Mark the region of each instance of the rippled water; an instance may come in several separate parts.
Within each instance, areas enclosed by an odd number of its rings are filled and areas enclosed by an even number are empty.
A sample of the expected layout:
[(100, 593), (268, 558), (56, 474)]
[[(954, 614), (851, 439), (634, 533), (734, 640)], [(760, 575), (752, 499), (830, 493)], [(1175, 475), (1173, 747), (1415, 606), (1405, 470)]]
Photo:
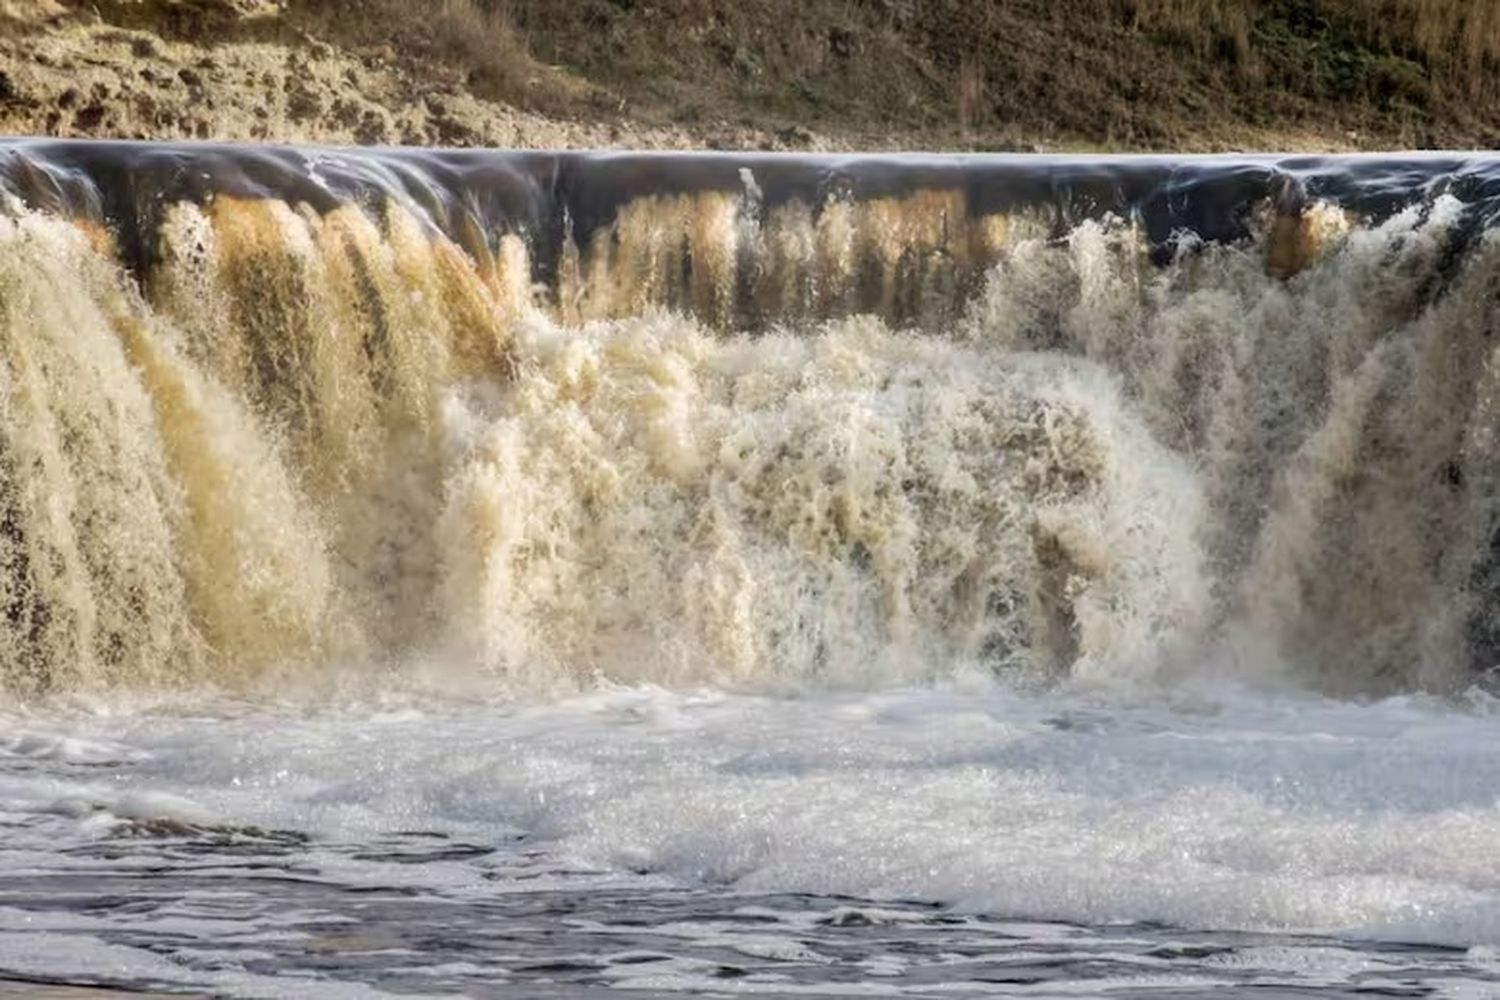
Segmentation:
[(488, 898), (398, 886), (341, 885), (312, 852), (186, 839), (106, 853), (115, 862), (82, 872), (7, 878), (3, 937), (21, 976), (40, 982), (89, 983), (129, 989), (194, 987), (238, 995), (358, 995), (363, 992), (460, 993), (476, 996), (598, 996), (616, 988), (640, 995), (1015, 995), (1212, 996), (1229, 987), (1255, 987), (1259, 996), (1448, 996), (1458, 981), (1500, 983), (1500, 968), (1461, 950), (1364, 944), (1319, 938), (1194, 932), (1147, 924), (1086, 927), (961, 914), (935, 906), (865, 902), (825, 896), (739, 894), (731, 891), (626, 885), (581, 874), (550, 873), (546, 859), (517, 854), (500, 862), (488, 847), (393, 837), (385, 843), (327, 851), (328, 860), (385, 856), (420, 870), (468, 856), (515, 872), (475, 864), (471, 876), (496, 884)]
[(1028, 696), (979, 683), (940, 690), (771, 697), (616, 688), (554, 704), (478, 703), (428, 696), (318, 707), (194, 702), (110, 710), (57, 709), (0, 719), (0, 981), (231, 996), (471, 995), (500, 997), (629, 995), (1212, 996), (1240, 987), (1262, 996), (1500, 996), (1500, 795), (1500, 725), (1482, 696), (1460, 705), (1409, 699), (1364, 706), (1241, 692), (1177, 692), (1167, 708), (1084, 692)]

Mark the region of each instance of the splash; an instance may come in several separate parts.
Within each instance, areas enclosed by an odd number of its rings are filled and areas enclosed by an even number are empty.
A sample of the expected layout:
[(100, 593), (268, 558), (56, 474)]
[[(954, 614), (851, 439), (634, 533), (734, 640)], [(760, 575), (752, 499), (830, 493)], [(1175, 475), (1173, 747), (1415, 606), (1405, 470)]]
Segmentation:
[(1037, 680), (1172, 676), (1214, 665), (1345, 695), (1453, 686), (1496, 664), (1494, 300), (1500, 245), (1456, 195), (1432, 195), (1376, 220), (1331, 202), (1262, 205), (1237, 241), (1178, 232), (1164, 243), (1141, 218), (1106, 212), (1059, 227), (1037, 208), (980, 209), (971, 190), (943, 186), (877, 197), (770, 198), (748, 175), (730, 189), (641, 196), (621, 203), (606, 227), (567, 227), (550, 259), (538, 231), (476, 232), (386, 185), (375, 196), (326, 203), (228, 192), (164, 202), (139, 253), (75, 207), (12, 203), (0, 221), (0, 684), (15, 697), (81, 689), (211, 683), (236, 688), (355, 660), (396, 670), (423, 658), (515, 690), (570, 689), (599, 679), (674, 684), (881, 686), (977, 669)]
[(517, 330), (518, 381), (500, 392), (490, 387), (451, 400), (449, 505), (444, 518), (448, 616), (477, 658), (509, 674), (577, 674), (650, 681), (811, 679), (850, 685), (925, 676), (965, 663), (1056, 674), (1098, 663), (1149, 663), (1201, 617), (1201, 586), (1191, 527), (1201, 515), (1196, 483), (1184, 464), (1158, 447), (1124, 408), (1107, 373), (1090, 364), (985, 353), (939, 340), (896, 334), (873, 320), (846, 320), (807, 334), (716, 340), (697, 325), (660, 315), (574, 330), (537, 322)]

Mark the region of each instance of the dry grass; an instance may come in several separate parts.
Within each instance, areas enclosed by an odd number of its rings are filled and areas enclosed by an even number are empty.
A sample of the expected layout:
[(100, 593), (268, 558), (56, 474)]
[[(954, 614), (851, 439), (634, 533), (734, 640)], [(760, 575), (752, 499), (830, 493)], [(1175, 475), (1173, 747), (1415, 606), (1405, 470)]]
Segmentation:
[(460, 74), (464, 85), (476, 95), (528, 107), (550, 107), (581, 96), (582, 88), (534, 60), (512, 22), (505, 0), (290, 0), (289, 15), (321, 36), (357, 46), (386, 48), (400, 56), (415, 59), (440, 70)]
[(635, 113), (660, 113), (687, 124), (730, 114), (833, 130), (868, 121), (900, 130), (948, 128), (967, 141), (1002, 147), (1011, 137), (1087, 135), (1102, 146), (1172, 146), (1189, 135), (1220, 131), (1232, 144), (1236, 127), (1263, 128), (1283, 121), (1332, 123), (1336, 135), (1383, 136), (1385, 142), (1422, 145), (1444, 142), (1443, 133), (1492, 117), (1473, 97), (1500, 93), (1500, 0), (861, 0), (507, 0), (512, 22), (534, 55), (564, 65), (623, 96)]
[[(1340, 134), (1396, 131), (1395, 142), (1428, 144), (1460, 117), (1472, 123), (1491, 117), (1474, 98), (1500, 95), (1500, 0), (861, 0), (347, 0), (290, 0), (295, 4), (336, 8), (344, 21), (356, 16), (431, 61), (464, 68), (469, 86), (484, 95), (557, 111), (578, 106), (581, 93), (556, 82), (587, 79), (610, 108), (686, 124), (723, 118), (831, 129), (872, 122), (893, 129), (948, 128), (972, 141), (1006, 143), (1010, 135), (1095, 135), (1103, 145), (1173, 145), (1188, 133), (1220, 128), (1237, 116), (1252, 127), (1287, 118), (1336, 118)], [(566, 65), (575, 76), (546, 73), (537, 60)]]
[[(550, 113), (619, 122), (717, 130), (754, 127), (793, 145), (827, 134), (926, 136), (924, 142), (993, 149), (1067, 144), (1076, 148), (1235, 148), (1284, 133), (1373, 146), (1500, 145), (1500, 0), (57, 0), (80, 13), (101, 11), (109, 23), (210, 44), (227, 29), (215, 12), (251, 5), (270, 10), (279, 45), (317, 39), (375, 66), (392, 66), (427, 92), (471, 94)], [(0, 0), (5, 5), (53, 0)]]
[(1409, 50), (1440, 70), (1445, 70), (1470, 91), (1487, 89), (1500, 63), (1500, 5), (1488, 0), (1337, 0), (1336, 6), (1344, 16), (1360, 26), (1372, 37), (1397, 50)]
[(381, 0), (381, 4), (391, 16), (406, 16), (410, 26), (428, 33), (434, 56), (468, 67), (471, 75), (470, 83), (478, 90), (514, 95), (523, 91), (534, 65), (502, 7), (498, 5), (482, 6), (475, 0), (436, 0), (427, 11), (410, 0)]
[(1137, 28), (1173, 33), (1194, 43), (1202, 53), (1221, 49), (1226, 38), (1246, 62), (1256, 58), (1257, 27), (1270, 20), (1293, 21), (1304, 31), (1346, 31), (1353, 40), (1376, 51), (1410, 59), (1426, 67), (1436, 88), (1470, 94), (1495, 92), (1500, 74), (1500, 4), (1490, 0), (1121, 0)]

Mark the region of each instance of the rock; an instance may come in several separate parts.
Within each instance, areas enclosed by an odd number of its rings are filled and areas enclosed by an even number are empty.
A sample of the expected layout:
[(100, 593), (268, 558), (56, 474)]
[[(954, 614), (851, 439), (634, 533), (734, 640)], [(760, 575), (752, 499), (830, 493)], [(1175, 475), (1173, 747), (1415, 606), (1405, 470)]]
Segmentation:
[(816, 137), (814, 133), (799, 124), (776, 131), (775, 138), (778, 142), (790, 148), (807, 148), (816, 143)]
[(390, 127), (385, 115), (374, 109), (366, 111), (354, 133), (356, 141), (364, 145), (377, 145), (385, 143), (388, 139), (390, 132)]
[(85, 131), (91, 131), (97, 128), (104, 121), (106, 114), (106, 109), (104, 105), (96, 103), (92, 103), (79, 110), (74, 117), (74, 126)]
[(287, 108), (288, 116), (295, 121), (306, 121), (317, 117), (323, 111), (323, 103), (319, 96), (305, 83), (299, 82), (289, 95)]

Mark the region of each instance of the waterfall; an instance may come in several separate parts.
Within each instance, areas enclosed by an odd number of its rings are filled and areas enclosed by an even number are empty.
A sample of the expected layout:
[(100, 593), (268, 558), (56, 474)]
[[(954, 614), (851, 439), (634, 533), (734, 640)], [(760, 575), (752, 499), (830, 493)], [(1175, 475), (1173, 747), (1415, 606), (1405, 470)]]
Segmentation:
[(58, 691), (195, 684), (243, 687), (341, 662), (402, 666), (429, 657), (523, 690), (569, 688), (595, 681), (873, 686), (983, 669), (1031, 679), (1175, 676), (1213, 664), (1342, 695), (1448, 688), (1499, 664), (1495, 316), (1500, 250), (1491, 222), (1500, 161), (1455, 156), (1278, 160), (1263, 158), (814, 157), (321, 150), (7, 140), (0, 150), (0, 689), (19, 699)]

